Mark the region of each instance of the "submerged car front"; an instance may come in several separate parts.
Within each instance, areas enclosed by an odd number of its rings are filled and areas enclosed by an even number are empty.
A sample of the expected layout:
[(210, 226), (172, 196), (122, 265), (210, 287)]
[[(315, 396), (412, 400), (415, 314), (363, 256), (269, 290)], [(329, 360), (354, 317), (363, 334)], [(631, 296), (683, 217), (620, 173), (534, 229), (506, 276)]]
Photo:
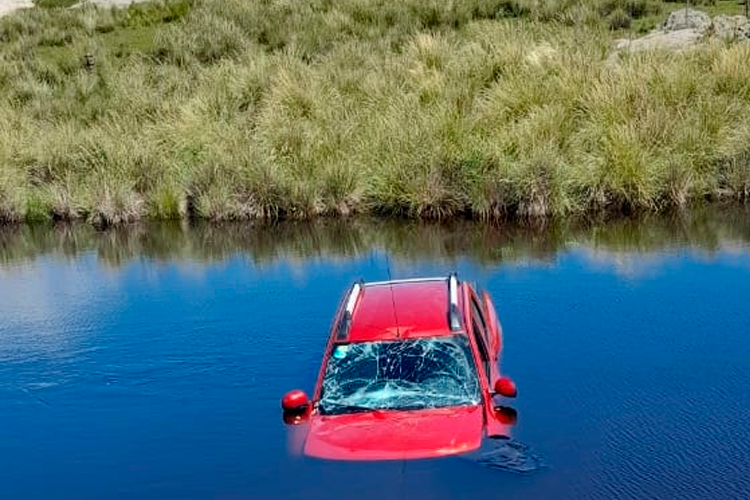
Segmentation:
[(316, 402), (309, 421), (309, 430), (303, 453), (313, 457), (343, 460), (379, 460), (436, 457), (471, 451), (481, 446), (484, 419), (482, 392), (468, 339), (464, 334), (332, 344), (315, 398)]

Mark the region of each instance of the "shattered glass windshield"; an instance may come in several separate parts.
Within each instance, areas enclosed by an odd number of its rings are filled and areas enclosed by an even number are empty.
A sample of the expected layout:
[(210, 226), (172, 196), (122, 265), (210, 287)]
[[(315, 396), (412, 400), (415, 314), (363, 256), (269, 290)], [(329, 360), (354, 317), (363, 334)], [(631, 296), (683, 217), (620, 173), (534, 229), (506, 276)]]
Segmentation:
[(337, 414), (382, 409), (412, 410), (462, 405), (477, 405), (481, 400), (479, 382), (467, 338), (460, 335), (392, 341), (363, 342), (337, 345), (329, 358), (325, 371), (319, 408), (321, 414)]

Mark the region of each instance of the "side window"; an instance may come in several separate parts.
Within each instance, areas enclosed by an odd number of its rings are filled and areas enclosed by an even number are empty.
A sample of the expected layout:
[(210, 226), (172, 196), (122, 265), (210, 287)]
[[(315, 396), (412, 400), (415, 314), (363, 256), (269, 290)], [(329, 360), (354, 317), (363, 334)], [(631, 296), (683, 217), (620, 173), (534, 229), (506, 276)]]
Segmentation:
[(479, 305), (475, 297), (472, 294), (471, 301), (472, 313), (477, 319), (480, 322), (483, 339), (485, 339), (485, 344), (486, 342), (488, 329), (487, 328), (487, 323), (482, 313), (482, 309)]
[(478, 306), (474, 297), (472, 296), (471, 300), (472, 318), (472, 328), (479, 350), (484, 372), (487, 380), (489, 381), (491, 376), (490, 363), (487, 347), (486, 338), (486, 324), (481, 314), (481, 310)]

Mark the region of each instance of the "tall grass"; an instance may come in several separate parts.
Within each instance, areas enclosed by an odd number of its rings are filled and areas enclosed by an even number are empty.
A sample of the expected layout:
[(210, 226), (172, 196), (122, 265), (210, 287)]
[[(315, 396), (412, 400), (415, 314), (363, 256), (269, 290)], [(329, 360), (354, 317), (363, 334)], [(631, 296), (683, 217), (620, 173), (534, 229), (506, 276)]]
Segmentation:
[(645, 53), (612, 58), (608, 16), (619, 8), (636, 17), (653, 13), (652, 3), (589, 0), (542, 2), (498, 0), (470, 0), (462, 2), (351, 0), (258, 1), (178, 0), (113, 9), (27, 10), (0, 21), (0, 220), (83, 219), (100, 226), (152, 218), (200, 217), (214, 220), (384, 213), (430, 218), (461, 216), (522, 219), (606, 211), (617, 213), (663, 209), (707, 198), (747, 199), (750, 192), (750, 67), (750, 45), (709, 45), (685, 54)]

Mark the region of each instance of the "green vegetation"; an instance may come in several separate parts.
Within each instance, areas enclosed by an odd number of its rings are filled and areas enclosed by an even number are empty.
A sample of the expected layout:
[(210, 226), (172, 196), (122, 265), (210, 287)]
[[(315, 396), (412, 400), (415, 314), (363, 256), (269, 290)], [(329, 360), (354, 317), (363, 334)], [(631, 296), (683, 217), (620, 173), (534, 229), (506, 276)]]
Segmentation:
[(748, 199), (750, 187), (750, 44), (712, 44), (683, 54), (645, 53), (611, 58), (611, 41), (625, 29), (636, 31), (683, 4), (641, 0), (466, 0), (461, 2), (360, 0), (178, 0), (129, 6), (125, 9), (31, 9), (0, 19), (0, 220), (83, 219), (102, 226), (145, 218), (201, 217), (213, 220), (371, 213), (385, 213), (419, 217), (532, 218), (608, 212), (655, 211), (712, 198)]

